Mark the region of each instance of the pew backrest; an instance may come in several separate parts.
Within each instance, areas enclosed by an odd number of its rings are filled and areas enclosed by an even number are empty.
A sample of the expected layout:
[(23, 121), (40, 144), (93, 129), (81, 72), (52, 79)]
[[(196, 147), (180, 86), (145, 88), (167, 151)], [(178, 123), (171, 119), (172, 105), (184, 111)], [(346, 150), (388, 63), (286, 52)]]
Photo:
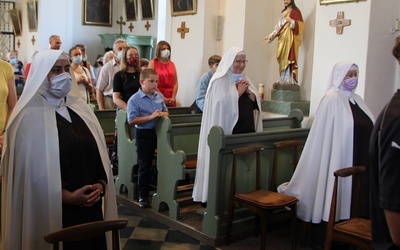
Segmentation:
[[(262, 146), (265, 148), (261, 155), (261, 172), (263, 177), (261, 181), (263, 188), (267, 188), (269, 183), (273, 161), (273, 157), (274, 149), (273, 145), (275, 142), (289, 140), (299, 140), (305, 142), (309, 132), (309, 128), (302, 128), (284, 129), (254, 133), (229, 135), (225, 135), (223, 129), (218, 126), (212, 127), (208, 136), (208, 144), (210, 148), (209, 177), (209, 185), (207, 207), (206, 213), (203, 218), (202, 228), (203, 232), (213, 237), (218, 238), (223, 237), (226, 215), (228, 205), (229, 187), (232, 164), (232, 150), (236, 148), (247, 146)], [(238, 161), (238, 169), (241, 165), (242, 172), (237, 174), (241, 179), (237, 183), (237, 190), (243, 191), (254, 185), (255, 180), (251, 179), (246, 171), (246, 164), (256, 164), (254, 160)], [(285, 173), (279, 173), (279, 165), (278, 168), (278, 175), (280, 174), (289, 179), (292, 174), (293, 168)], [(243, 223), (242, 229), (248, 228), (248, 223)], [(241, 218), (243, 222), (247, 219)]]

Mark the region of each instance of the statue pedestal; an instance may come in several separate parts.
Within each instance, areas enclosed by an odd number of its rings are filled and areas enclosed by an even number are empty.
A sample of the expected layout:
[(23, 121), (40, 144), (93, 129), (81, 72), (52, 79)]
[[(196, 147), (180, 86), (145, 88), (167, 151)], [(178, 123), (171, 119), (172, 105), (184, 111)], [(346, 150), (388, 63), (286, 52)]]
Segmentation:
[(309, 115), (309, 110), (310, 102), (306, 101), (301, 101), (300, 86), (295, 84), (281, 84), (275, 83), (271, 92), (271, 100), (267, 101), (268, 100), (262, 100), (262, 111), (273, 113), (288, 115), (292, 109), (300, 109), (306, 117)]

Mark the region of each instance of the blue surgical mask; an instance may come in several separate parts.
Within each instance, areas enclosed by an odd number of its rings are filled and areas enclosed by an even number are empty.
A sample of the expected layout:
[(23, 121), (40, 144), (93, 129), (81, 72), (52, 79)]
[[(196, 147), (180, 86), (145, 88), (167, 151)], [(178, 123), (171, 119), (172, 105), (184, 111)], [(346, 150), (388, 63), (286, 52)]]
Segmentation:
[(232, 73), (232, 78), (233, 78), (235, 82), (237, 82), (243, 79), (243, 74)]
[(73, 57), (73, 63), (76, 64), (80, 64), (82, 61), (82, 56), (75, 56), (77, 57)]
[(69, 73), (65, 72), (50, 78), (50, 89), (48, 90), (54, 97), (58, 98), (62, 98), (66, 96), (70, 91), (72, 87), (72, 80)]
[(117, 58), (120, 62), (122, 58), (122, 51), (119, 51), (117, 54)]
[(355, 90), (358, 84), (358, 79), (357, 77), (353, 77), (348, 79), (347, 80), (346, 78), (342, 84), (342, 86), (345, 90), (350, 91), (351, 91)]
[(12, 58), (11, 60), (10, 58), (10, 64), (17, 64), (17, 59), (16, 58)]

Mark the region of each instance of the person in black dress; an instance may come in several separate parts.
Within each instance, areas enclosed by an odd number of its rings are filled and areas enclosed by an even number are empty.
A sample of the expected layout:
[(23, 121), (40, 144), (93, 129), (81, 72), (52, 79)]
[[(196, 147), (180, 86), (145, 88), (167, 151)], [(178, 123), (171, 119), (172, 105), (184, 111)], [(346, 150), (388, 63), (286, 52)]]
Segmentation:
[[(27, 86), (16, 105), (11, 115), (5, 136), (5, 146), (1, 166), (3, 175), (2, 238), (2, 249), (51, 249), (50, 245), (43, 240), (43, 236), (66, 227), (96, 221), (117, 219), (115, 188), (103, 132), (98, 121), (91, 108), (80, 98), (77, 86), (73, 85), (69, 71), (70, 66), (68, 54), (60, 50), (46, 50), (38, 53), (33, 60)], [(96, 238), (75, 242), (64, 242), (64, 249), (89, 249), (104, 250), (111, 246), (111, 242), (103, 235)]]

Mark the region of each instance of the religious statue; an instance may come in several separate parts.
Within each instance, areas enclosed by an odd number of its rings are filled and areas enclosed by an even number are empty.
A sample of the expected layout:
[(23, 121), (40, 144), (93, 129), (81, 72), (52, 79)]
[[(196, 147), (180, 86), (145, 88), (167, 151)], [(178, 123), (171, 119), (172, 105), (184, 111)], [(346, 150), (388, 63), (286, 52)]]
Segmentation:
[(304, 28), (304, 24), (301, 12), (300, 11), (295, 4), (294, 0), (283, 0), (284, 4), (284, 8), (281, 13), (278, 24), (275, 26), (275, 30), (269, 35), (263, 38), (264, 43), (271, 43), (278, 36), (277, 59), (279, 65), (280, 79), (275, 85), (298, 84), (297, 75), (298, 63), (298, 55), (299, 47), (302, 42), (302, 35)]

